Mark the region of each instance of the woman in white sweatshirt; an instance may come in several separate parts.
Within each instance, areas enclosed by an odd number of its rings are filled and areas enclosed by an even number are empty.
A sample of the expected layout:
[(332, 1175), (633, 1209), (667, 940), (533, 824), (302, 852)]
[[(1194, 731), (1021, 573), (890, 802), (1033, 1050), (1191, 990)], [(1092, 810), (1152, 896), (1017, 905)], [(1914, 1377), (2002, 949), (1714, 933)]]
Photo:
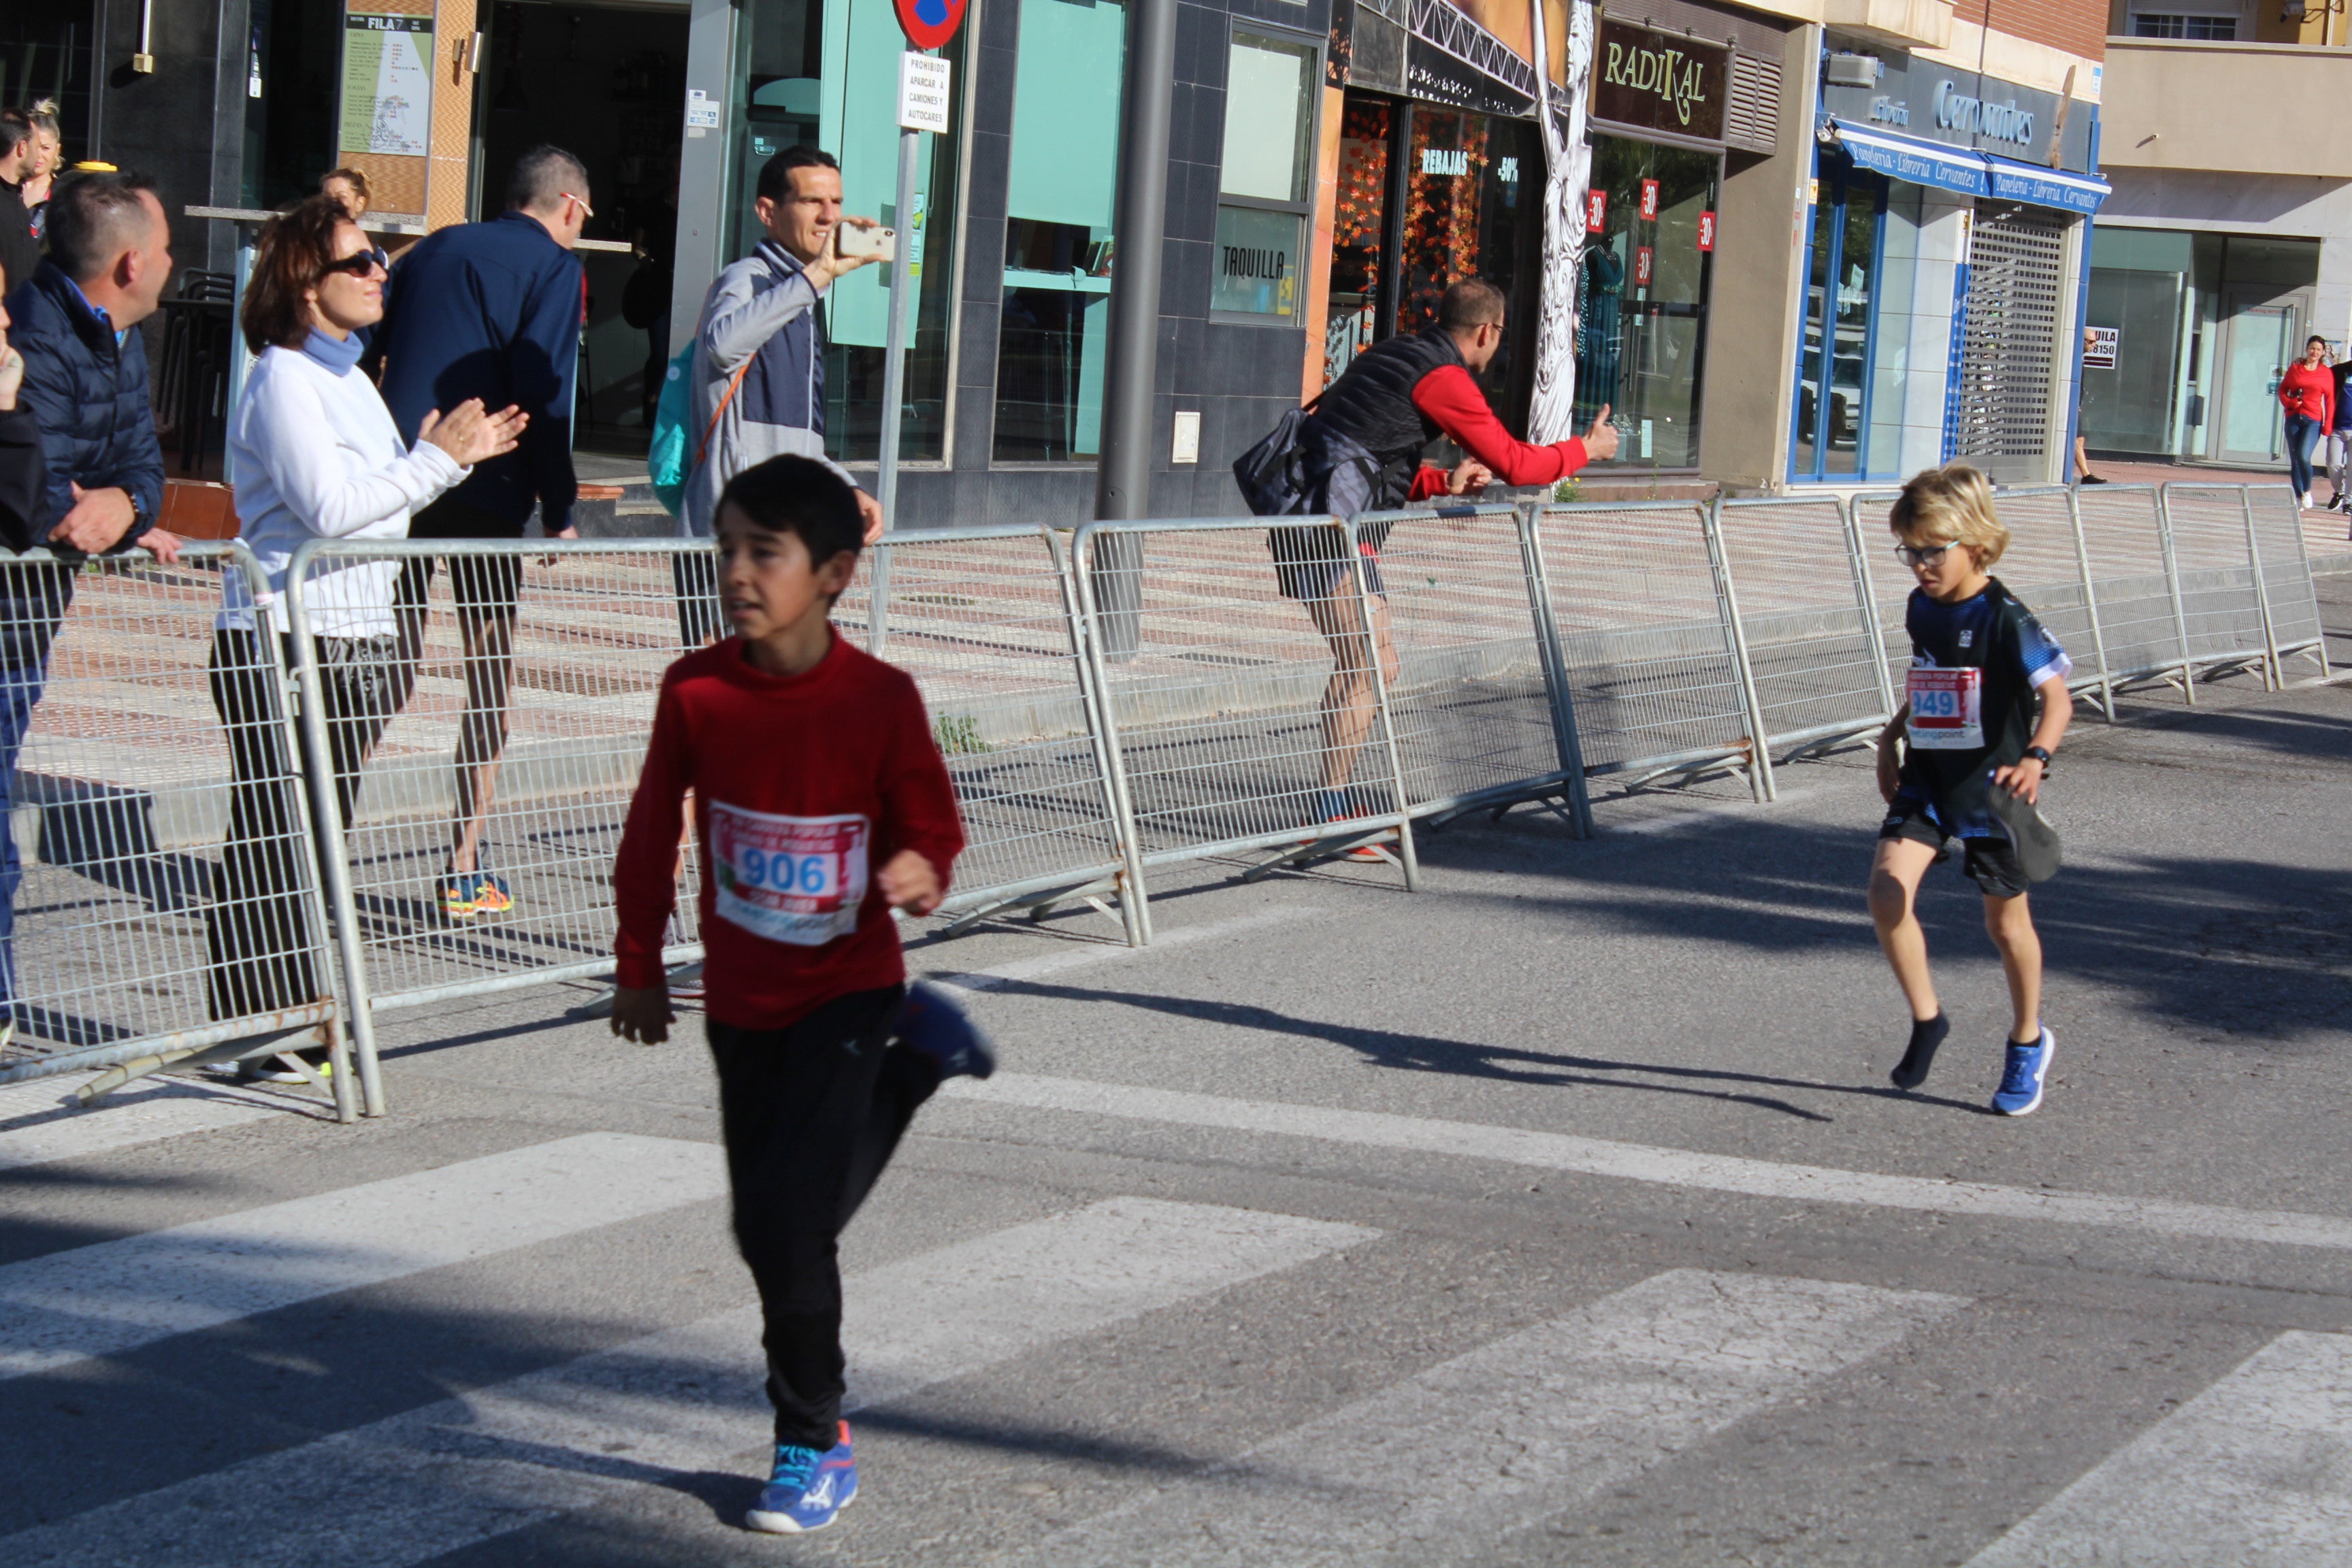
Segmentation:
[[(298, 772), (286, 746), (276, 658), (261, 639), (275, 632), (293, 665), (285, 582), (293, 552), (309, 539), (401, 540), (414, 512), (464, 479), (473, 464), (512, 449), (527, 417), (514, 407), (489, 416), (478, 399), (424, 420), (414, 449), (405, 448), (377, 388), (356, 369), (361, 345), (354, 332), (381, 320), (384, 259), (333, 197), (313, 196), (268, 223), (259, 238), (240, 321), (248, 347), (258, 355), (230, 422), (227, 465), (243, 540), (268, 578), (268, 604), (258, 606), (242, 573), (227, 571), (210, 668), (210, 689), (231, 743), (231, 814), (208, 923), (210, 1013), (217, 1020), (299, 1006), (325, 994), (310, 957), (322, 937), (305, 919)], [(340, 817), (347, 826), (357, 796), (359, 768), (394, 711), (395, 561), (331, 560), (303, 583), (306, 619), (318, 653), (330, 758), (310, 756), (308, 732), (298, 735), (306, 772), (332, 771)]]

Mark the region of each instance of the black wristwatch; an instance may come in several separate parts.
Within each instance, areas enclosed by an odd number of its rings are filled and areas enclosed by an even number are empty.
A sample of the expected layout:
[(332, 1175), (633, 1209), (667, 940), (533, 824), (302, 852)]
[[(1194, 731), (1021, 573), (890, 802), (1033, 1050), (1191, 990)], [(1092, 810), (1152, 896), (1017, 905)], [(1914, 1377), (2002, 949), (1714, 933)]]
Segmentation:
[(2042, 765), (2045, 776), (2051, 772), (2053, 759), (2053, 754), (2048, 749), (2035, 744), (2025, 749), (2021, 759), (2032, 758), (2040, 762)]

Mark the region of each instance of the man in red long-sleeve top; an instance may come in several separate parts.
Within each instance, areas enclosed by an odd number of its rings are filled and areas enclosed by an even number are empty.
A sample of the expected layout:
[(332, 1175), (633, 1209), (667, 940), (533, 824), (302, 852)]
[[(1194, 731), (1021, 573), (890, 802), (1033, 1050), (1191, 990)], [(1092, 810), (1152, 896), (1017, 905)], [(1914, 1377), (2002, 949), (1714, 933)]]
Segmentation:
[[(1317, 402), (1299, 433), (1309, 494), (1304, 511), (1340, 516), (1389, 510), (1443, 496), (1474, 497), (1496, 478), (1512, 485), (1551, 484), (1617, 452), (1619, 438), (1605, 405), (1585, 436), (1542, 447), (1517, 440), (1495, 415), (1475, 378), (1495, 359), (1505, 332), (1506, 298), (1493, 284), (1474, 279), (1455, 281), (1442, 295), (1437, 327), (1384, 341), (1358, 355)], [(1301, 603), (1332, 649), (1336, 667), (1322, 703), (1321, 787), (1315, 805), (1318, 821), (1336, 821), (1352, 816), (1346, 795), (1356, 758), (1370, 729), (1376, 695), (1365, 653), (1366, 630), (1353, 589), (1339, 529), (1292, 527), (1269, 534), (1280, 593)], [(1358, 543), (1371, 607), (1371, 638), (1387, 679), (1399, 674), (1378, 555), (1391, 525), (1374, 522), (1359, 529)], [(1449, 437), (1468, 455), (1450, 471), (1422, 462), (1423, 450), (1440, 437)], [(1381, 858), (1369, 844), (1352, 852), (1357, 858)]]

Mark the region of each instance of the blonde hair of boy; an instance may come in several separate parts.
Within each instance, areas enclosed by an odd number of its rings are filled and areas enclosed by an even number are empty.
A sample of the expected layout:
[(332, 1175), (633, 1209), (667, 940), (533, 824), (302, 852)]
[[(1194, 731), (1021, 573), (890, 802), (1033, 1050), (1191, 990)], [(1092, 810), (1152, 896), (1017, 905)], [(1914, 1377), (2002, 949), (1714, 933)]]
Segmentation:
[(1961, 544), (1972, 551), (1980, 570), (1990, 570), (2002, 556), (2010, 541), (2010, 531), (1998, 520), (1990, 482), (1980, 470), (1966, 462), (1956, 462), (1919, 472), (1906, 482), (1889, 513), (1890, 529), (1902, 541), (1916, 547), (1925, 543)]

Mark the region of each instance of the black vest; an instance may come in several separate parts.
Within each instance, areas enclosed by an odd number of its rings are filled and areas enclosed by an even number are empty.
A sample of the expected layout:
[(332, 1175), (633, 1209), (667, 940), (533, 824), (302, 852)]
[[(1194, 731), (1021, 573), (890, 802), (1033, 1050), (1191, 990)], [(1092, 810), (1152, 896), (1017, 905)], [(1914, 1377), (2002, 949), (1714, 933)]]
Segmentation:
[(1467, 366), (1451, 335), (1441, 328), (1432, 328), (1416, 334), (1388, 338), (1357, 355), (1337, 381), (1324, 393), (1312, 418), (1359, 444), (1380, 462), (1381, 471), (1372, 508), (1384, 510), (1404, 505), (1425, 447), (1444, 432), (1415, 406), (1411, 396), (1421, 379), (1444, 365)]

